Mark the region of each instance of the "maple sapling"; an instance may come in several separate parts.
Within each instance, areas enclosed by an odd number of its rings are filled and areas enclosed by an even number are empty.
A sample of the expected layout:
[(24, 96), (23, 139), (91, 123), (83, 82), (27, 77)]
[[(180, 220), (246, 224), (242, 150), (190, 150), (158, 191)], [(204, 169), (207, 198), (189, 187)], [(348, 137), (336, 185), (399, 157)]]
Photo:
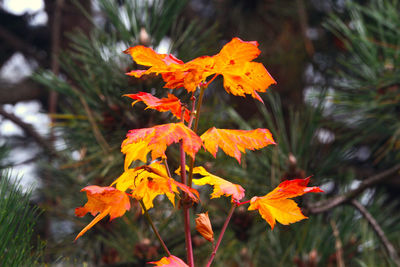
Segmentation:
[[(202, 147), (216, 157), (219, 148), (240, 163), (242, 154), (248, 149), (252, 150), (259, 149), (275, 143), (269, 129), (239, 130), (211, 128), (199, 136), (198, 125), (204, 92), (217, 76), (223, 76), (223, 86), (228, 93), (238, 96), (249, 95), (262, 102), (258, 93), (265, 92), (270, 85), (276, 83), (262, 64), (253, 61), (260, 53), (257, 42), (246, 42), (238, 38), (234, 38), (214, 56), (202, 56), (185, 63), (172, 55), (158, 54), (151, 48), (140, 46), (130, 47), (125, 51), (137, 64), (150, 67), (146, 70), (133, 70), (126, 74), (138, 78), (150, 74), (160, 74), (166, 83), (164, 87), (170, 89), (184, 88), (191, 96), (190, 110), (174, 95), (170, 93), (166, 98), (158, 98), (148, 93), (142, 92), (125, 95), (135, 100), (132, 105), (142, 101), (148, 108), (163, 112), (170, 112), (180, 121), (146, 128), (130, 130), (121, 146), (121, 152), (125, 155), (124, 172), (108, 187), (88, 186), (83, 189), (87, 194), (88, 201), (83, 207), (77, 208), (75, 212), (77, 216), (83, 216), (89, 212), (96, 217), (77, 235), (76, 240), (108, 214), (111, 220), (124, 215), (130, 208), (130, 198), (139, 201), (144, 214), (168, 256), (151, 263), (157, 266), (194, 266), (194, 261), (191, 237), (191, 219), (190, 212), (193, 202), (198, 202), (200, 198), (197, 190), (192, 187), (192, 183), (198, 186), (210, 185), (214, 188), (209, 198), (231, 197), (231, 208), (206, 265), (211, 266), (234, 210), (238, 206), (250, 203), (248, 210), (258, 210), (261, 216), (273, 229), (277, 221), (283, 224), (290, 224), (306, 218), (297, 205), (291, 198), (312, 192), (323, 192), (317, 187), (307, 187), (310, 178), (285, 181), (265, 196), (254, 196), (249, 201), (240, 202), (245, 196), (245, 190), (241, 185), (235, 184), (210, 173), (202, 166), (195, 167), (196, 154)], [(183, 211), (185, 240), (187, 259), (187, 263), (171, 254), (147, 211), (154, 207), (153, 201), (159, 195), (164, 195), (175, 207), (175, 196), (181, 194), (181, 207)], [(166, 148), (174, 143), (178, 143), (180, 148), (180, 168), (174, 172), (181, 180), (174, 179), (168, 166)], [(207, 212), (197, 215), (196, 227), (202, 236), (214, 244), (214, 234)], [(138, 167), (130, 167), (135, 160), (144, 163)], [(189, 164), (186, 166), (186, 153), (189, 157)], [(202, 178), (194, 178), (195, 174)]]

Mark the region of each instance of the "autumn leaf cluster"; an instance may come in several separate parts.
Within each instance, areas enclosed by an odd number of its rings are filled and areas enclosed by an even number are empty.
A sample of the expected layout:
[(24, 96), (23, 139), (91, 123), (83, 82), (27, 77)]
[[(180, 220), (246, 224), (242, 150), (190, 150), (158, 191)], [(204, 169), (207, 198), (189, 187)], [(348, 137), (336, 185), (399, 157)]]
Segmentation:
[[(87, 194), (88, 202), (82, 207), (77, 208), (75, 212), (78, 217), (90, 213), (96, 217), (75, 238), (79, 238), (105, 216), (110, 215), (110, 220), (124, 215), (130, 208), (130, 200), (139, 201), (144, 212), (154, 207), (154, 198), (164, 194), (174, 207), (176, 195), (191, 202), (199, 202), (199, 192), (192, 187), (192, 183), (198, 186), (210, 185), (214, 188), (209, 198), (230, 197), (233, 206), (237, 206), (250, 203), (248, 210), (258, 210), (261, 216), (273, 229), (277, 221), (283, 224), (290, 224), (306, 218), (292, 198), (311, 192), (322, 192), (318, 187), (306, 187), (310, 179), (297, 179), (283, 182), (271, 192), (263, 196), (254, 196), (248, 201), (240, 203), (245, 196), (245, 190), (242, 186), (210, 173), (202, 166), (193, 166), (199, 149), (204, 149), (216, 157), (219, 149), (240, 163), (242, 155), (247, 149), (252, 150), (259, 149), (276, 143), (268, 129), (241, 130), (212, 128), (199, 135), (197, 128), (200, 110), (194, 108), (201, 106), (203, 92), (217, 76), (222, 76), (226, 92), (238, 96), (249, 95), (262, 102), (261, 98), (258, 94), (266, 91), (269, 86), (275, 82), (263, 65), (253, 61), (260, 53), (257, 42), (247, 42), (235, 38), (222, 48), (220, 52), (213, 56), (202, 56), (186, 63), (171, 55), (159, 54), (150, 48), (142, 46), (131, 47), (125, 51), (138, 64), (148, 69), (134, 70), (126, 74), (138, 78), (151, 74), (160, 75), (165, 82), (165, 88), (170, 89), (184, 88), (191, 97), (192, 103), (185, 104), (170, 92), (166, 98), (158, 98), (146, 92), (142, 92), (125, 95), (134, 100), (133, 105), (142, 101), (148, 109), (153, 109), (162, 112), (169, 112), (179, 121), (147, 128), (129, 130), (121, 146), (121, 152), (125, 155), (124, 172), (109, 186), (103, 187), (92, 185), (81, 189)], [(181, 167), (175, 172), (177, 176), (172, 176), (168, 166), (167, 148), (177, 142), (181, 149)], [(210, 222), (206, 213), (196, 219), (198, 231), (209, 241), (214, 240)], [(159, 266), (186, 266), (185, 262), (172, 255), (153, 263)], [(186, 154), (189, 156), (192, 164), (185, 166)], [(186, 172), (191, 178), (194, 174), (198, 178), (186, 180)], [(137, 167), (131, 167), (135, 161)], [(176, 179), (180, 176), (180, 182)]]

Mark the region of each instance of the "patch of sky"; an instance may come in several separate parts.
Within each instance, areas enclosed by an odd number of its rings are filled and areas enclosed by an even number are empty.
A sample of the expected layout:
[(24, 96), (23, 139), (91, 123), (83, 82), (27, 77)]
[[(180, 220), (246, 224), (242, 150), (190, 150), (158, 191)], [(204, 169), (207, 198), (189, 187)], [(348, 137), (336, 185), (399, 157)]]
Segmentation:
[(27, 13), (32, 13), (37, 12), (44, 9), (44, 4), (43, 0), (31, 0), (27, 1), (25, 0), (3, 0), (2, 3), (2, 8), (9, 12), (10, 12), (17, 15), (21, 15)]
[(322, 184), (320, 187), (323, 191), (327, 193), (331, 192), (334, 188), (335, 187), (335, 183), (333, 181), (329, 181), (329, 182)]
[(48, 19), (46, 12), (44, 10), (44, 4), (43, 0), (28, 0), (30, 1), (22, 0), (3, 0), (1, 5), (4, 10), (13, 14), (18, 15), (27, 15), (29, 18), (29, 24), (33, 26), (45, 25), (47, 23)]
[(166, 54), (170, 53), (171, 45), (171, 39), (167, 37), (164, 37), (160, 42), (158, 46), (155, 49), (156, 52), (162, 54)]
[(316, 136), (319, 142), (323, 144), (329, 144), (333, 142), (334, 142), (335, 138), (335, 134), (331, 131), (330, 131), (327, 129), (321, 128), (316, 131)]
[(34, 65), (27, 61), (23, 55), (21, 53), (17, 52), (18, 53), (14, 53), (12, 57), (4, 64), (0, 71), (0, 78), (5, 81), (10, 82), (16, 83), (27, 77), (31, 75), (35, 67)]
[[(33, 146), (29, 146), (25, 147), (13, 147), (5, 161), (15, 165), (11, 172), (11, 176), (15, 179), (21, 179), (21, 185), (24, 189), (33, 188), (37, 188), (39, 185), (39, 180), (36, 174), (35, 162), (29, 162), (29, 159), (34, 158), (38, 151), (38, 148)], [(13, 105), (8, 104), (4, 106), (4, 110), (17, 116), (23, 121), (32, 125), (37, 132), (42, 135), (47, 135), (49, 131), (50, 118), (47, 114), (41, 113), (42, 107), (40, 101), (23, 101)], [(3, 120), (0, 124), (0, 134), (2, 137), (19, 136), (23, 137), (25, 135), (22, 129), (9, 120)]]

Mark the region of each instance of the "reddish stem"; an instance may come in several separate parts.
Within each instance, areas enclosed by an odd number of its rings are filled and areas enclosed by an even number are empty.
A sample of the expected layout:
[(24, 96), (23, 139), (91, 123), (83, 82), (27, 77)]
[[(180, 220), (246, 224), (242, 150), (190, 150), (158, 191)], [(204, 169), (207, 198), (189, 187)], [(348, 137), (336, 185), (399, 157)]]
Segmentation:
[(191, 128), (193, 121), (193, 120), (195, 116), (195, 110), (196, 98), (193, 94), (191, 98), (192, 103), (192, 107), (191, 112), (190, 119), (188, 123), (188, 128)]
[(214, 258), (221, 242), (227, 227), (235, 209), (237, 205), (235, 204), (233, 204), (226, 219), (220, 234), (216, 245), (214, 249), (206, 266), (209, 267), (213, 261)]
[[(200, 91), (197, 104), (196, 107), (196, 111), (195, 116), (196, 116), (194, 124), (193, 131), (197, 134), (199, 118), (200, 116), (200, 111), (202, 104), (204, 93), (206, 87), (202, 85), (200, 87)], [(192, 187), (193, 171), (195, 160), (195, 158), (190, 158), (189, 169), (188, 187)], [(215, 75), (214, 78), (216, 77)]]
[[(187, 255), (187, 259), (189, 267), (194, 267), (193, 249), (192, 246), (190, 220), (190, 216), (188, 204), (186, 202), (187, 197), (185, 196), (184, 195), (183, 202), (184, 223), (185, 239), (186, 249)], [(180, 144), (180, 152), (181, 174), (181, 182), (186, 185), (186, 166), (185, 153), (183, 147), (183, 142), (181, 139)]]
[(212, 81), (219, 75), (217, 74), (215, 74), (204, 86), (204, 88), (207, 88)]
[(239, 202), (235, 202), (236, 205), (239, 206), (250, 203), (251, 200), (247, 200), (249, 201)]

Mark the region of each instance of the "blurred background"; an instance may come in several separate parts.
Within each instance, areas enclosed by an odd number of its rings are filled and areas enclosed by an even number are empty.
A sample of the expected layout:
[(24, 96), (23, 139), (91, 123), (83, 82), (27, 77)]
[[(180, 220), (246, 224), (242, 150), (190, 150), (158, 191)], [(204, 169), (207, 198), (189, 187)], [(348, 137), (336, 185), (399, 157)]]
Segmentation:
[[(270, 129), (278, 145), (246, 154), (240, 164), (220, 153), (215, 161), (208, 153), (200, 153), (196, 159), (205, 164), (209, 171), (244, 186), (247, 196), (264, 195), (285, 179), (312, 177), (311, 183), (322, 188), (326, 194), (307, 196), (297, 200), (309, 219), (289, 226), (279, 225), (273, 230), (254, 212), (236, 209), (213, 266), (400, 266), (400, 201), (400, 2), (393, 0), (167, 0), (100, 0), (84, 1), (62, 0), (0, 0), (0, 260), (3, 266), (31, 266), (35, 264), (53, 266), (146, 266), (146, 262), (160, 259), (164, 254), (136, 203), (126, 215), (111, 222), (105, 219), (74, 243), (75, 236), (93, 217), (74, 217), (74, 209), (86, 203), (86, 195), (79, 190), (89, 184), (108, 185), (122, 173), (123, 160), (120, 145), (129, 129), (148, 127), (171, 120), (171, 116), (135, 107), (121, 95), (143, 91), (162, 97), (168, 95), (161, 79), (153, 77), (134, 79), (123, 74), (137, 67), (123, 50), (139, 44), (151, 47), (160, 53), (171, 53), (185, 61), (204, 55), (213, 55), (234, 37), (259, 42), (262, 53), (256, 60), (264, 64), (277, 83), (262, 95), (265, 105), (250, 98), (235, 97), (224, 92), (221, 77), (207, 89), (200, 124), (200, 133), (211, 127), (250, 129), (261, 127)], [(151, 214), (172, 253), (184, 259), (184, 240), (179, 211), (160, 197)], [(221, 229), (230, 205), (226, 198), (203, 202), (195, 208), (196, 212), (208, 211), (216, 234)], [(202, 267), (212, 247), (193, 230), (196, 265)], [(179, 154), (173, 147), (168, 150), (172, 167), (179, 165), (173, 159)], [(189, 100), (184, 91), (174, 90), (175, 94)], [(201, 192), (205, 200), (210, 192), (206, 190)]]

